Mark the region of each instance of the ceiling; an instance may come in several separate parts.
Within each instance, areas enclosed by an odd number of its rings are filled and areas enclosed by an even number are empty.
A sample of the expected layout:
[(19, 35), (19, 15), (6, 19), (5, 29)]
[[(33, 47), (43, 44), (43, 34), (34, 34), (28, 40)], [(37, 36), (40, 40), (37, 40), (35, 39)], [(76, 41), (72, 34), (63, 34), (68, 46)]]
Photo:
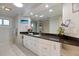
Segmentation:
[[(39, 20), (46, 19), (52, 17), (58, 16), (62, 15), (62, 4), (58, 3), (23, 3), (23, 7), (19, 8), (14, 5), (11, 3), (0, 3), (0, 15), (8, 16), (11, 17), (15, 17), (19, 15), (22, 16), (32, 17), (30, 18), (34, 20)], [(9, 11), (1, 10), (1, 7), (4, 6), (11, 9), (11, 11)], [(49, 8), (50, 9), (54, 10), (51, 12), (49, 12)], [(47, 8), (44, 6), (46, 5), (50, 6)], [(40, 15), (43, 15), (45, 17), (40, 17)], [(32, 11), (33, 15), (30, 14)], [(39, 16), (34, 16), (37, 15)]]

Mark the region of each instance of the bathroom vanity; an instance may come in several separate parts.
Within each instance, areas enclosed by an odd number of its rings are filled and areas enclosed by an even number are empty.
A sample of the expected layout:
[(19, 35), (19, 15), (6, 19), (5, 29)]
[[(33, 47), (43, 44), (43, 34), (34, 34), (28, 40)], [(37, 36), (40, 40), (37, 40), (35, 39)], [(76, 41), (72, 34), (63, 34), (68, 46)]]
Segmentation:
[[(60, 56), (60, 49), (61, 43), (59, 41), (58, 43), (58, 39), (54, 38), (50, 37), (52, 36), (49, 37), (47, 33), (47, 35), (43, 33), (42, 35), (37, 34), (31, 35), (33, 34), (25, 34), (21, 33), (21, 35), (23, 38), (22, 37), (23, 42), (22, 40), (22, 44), (25, 48), (29, 49), (36, 54), (40, 56)], [(54, 37), (55, 37), (55, 36), (54, 35)], [(53, 42), (53, 40), (54, 40), (54, 41)], [(56, 41), (56, 40), (57, 40), (57, 41)]]
[(20, 38), (19, 41), (20, 39), (20, 44), (21, 44), (26, 48), (30, 50), (36, 54), (36, 55), (41, 56), (68, 56), (75, 55), (79, 55), (79, 51), (78, 53), (79, 49), (79, 42), (78, 44), (79, 40), (78, 42), (77, 38), (75, 38), (63, 35), (65, 36), (61, 37), (56, 34), (43, 33), (42, 32), (40, 36), (39, 33), (34, 33), (36, 32), (28, 34), (27, 32), (20, 32)]

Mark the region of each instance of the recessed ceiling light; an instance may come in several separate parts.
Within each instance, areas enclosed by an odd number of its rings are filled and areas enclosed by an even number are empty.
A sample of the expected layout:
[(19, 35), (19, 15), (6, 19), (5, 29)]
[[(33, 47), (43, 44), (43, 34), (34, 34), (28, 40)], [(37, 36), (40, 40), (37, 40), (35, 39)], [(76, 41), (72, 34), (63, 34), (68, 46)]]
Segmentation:
[(49, 12), (53, 12), (53, 10), (51, 9), (49, 9)]
[(21, 3), (12, 3), (17, 7), (23, 7), (23, 4)]
[(10, 11), (10, 9), (9, 8), (5, 8), (6, 11)]
[(33, 15), (32, 11), (30, 14), (31, 15)]
[(50, 6), (46, 5), (44, 6), (47, 8)]
[(42, 17), (44, 17), (44, 15), (39, 16)]
[(35, 17), (38, 17), (38, 15), (35, 15)]
[(1, 9), (0, 10), (9, 11), (12, 9), (4, 6), (1, 6)]

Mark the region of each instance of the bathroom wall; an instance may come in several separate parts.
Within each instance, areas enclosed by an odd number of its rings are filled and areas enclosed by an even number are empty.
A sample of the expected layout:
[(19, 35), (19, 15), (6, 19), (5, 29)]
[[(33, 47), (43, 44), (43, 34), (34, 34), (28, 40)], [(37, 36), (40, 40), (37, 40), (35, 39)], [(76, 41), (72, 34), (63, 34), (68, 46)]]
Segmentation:
[(39, 21), (37, 21), (37, 32), (39, 32)]
[(63, 15), (62, 18), (64, 23), (66, 21), (64, 20), (70, 19), (71, 21), (68, 27), (64, 27), (65, 29), (65, 35), (76, 37), (78, 37), (79, 39), (79, 11), (74, 13), (72, 11), (72, 3), (64, 3), (63, 6)]
[(4, 24), (4, 26), (0, 26), (0, 45), (1, 43), (4, 44), (10, 42), (8, 41), (13, 42), (14, 36), (14, 19), (10, 17), (2, 15), (0, 15), (0, 18), (8, 19), (9, 21), (9, 26), (5, 26)]
[(43, 21), (42, 22), (42, 26), (43, 24), (42, 28), (42, 32), (45, 33), (49, 33), (49, 20), (45, 20)]
[(60, 22), (62, 21), (61, 16), (56, 17), (54, 19), (54, 17), (49, 19), (49, 33), (58, 34), (58, 29), (60, 26)]

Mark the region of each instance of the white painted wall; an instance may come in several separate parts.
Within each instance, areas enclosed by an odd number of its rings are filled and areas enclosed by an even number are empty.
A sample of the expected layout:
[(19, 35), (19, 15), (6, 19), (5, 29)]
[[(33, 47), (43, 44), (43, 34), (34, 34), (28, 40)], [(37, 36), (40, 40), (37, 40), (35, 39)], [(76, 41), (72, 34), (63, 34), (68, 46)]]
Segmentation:
[(43, 30), (42, 32), (45, 33), (49, 33), (49, 20), (45, 20), (41, 23), (43, 23), (43, 28), (42, 26)]
[(57, 34), (55, 33), (57, 33), (58, 25), (57, 20), (59, 19), (50, 19), (49, 26), (49, 33)]
[(68, 19), (72, 20), (71, 21), (70, 25), (68, 25), (70, 26), (66, 28), (65, 26), (65, 35), (73, 36), (74, 37), (78, 37), (79, 39), (79, 12), (73, 13), (72, 10), (72, 3), (67, 3), (63, 4), (63, 18), (62, 16), (63, 22)]
[(37, 32), (39, 32), (39, 21), (37, 21)]
[(0, 15), (0, 18), (9, 19), (9, 24), (10, 22), (9, 26), (0, 26), (0, 43), (8, 43), (9, 41), (12, 42), (14, 38), (14, 20), (12, 18), (5, 16)]
[(50, 19), (49, 20), (49, 33), (58, 34), (58, 31), (57, 31), (60, 25), (61, 20), (62, 22), (61, 16), (56, 17), (54, 19), (54, 17)]
[(15, 23), (15, 19), (13, 18), (9, 18), (10, 20), (10, 33), (11, 41), (13, 42), (15, 39), (16, 30), (15, 25), (16, 27)]
[(5, 26), (0, 26), (0, 44), (4, 44), (9, 42), (10, 39), (9, 34), (9, 27)]

